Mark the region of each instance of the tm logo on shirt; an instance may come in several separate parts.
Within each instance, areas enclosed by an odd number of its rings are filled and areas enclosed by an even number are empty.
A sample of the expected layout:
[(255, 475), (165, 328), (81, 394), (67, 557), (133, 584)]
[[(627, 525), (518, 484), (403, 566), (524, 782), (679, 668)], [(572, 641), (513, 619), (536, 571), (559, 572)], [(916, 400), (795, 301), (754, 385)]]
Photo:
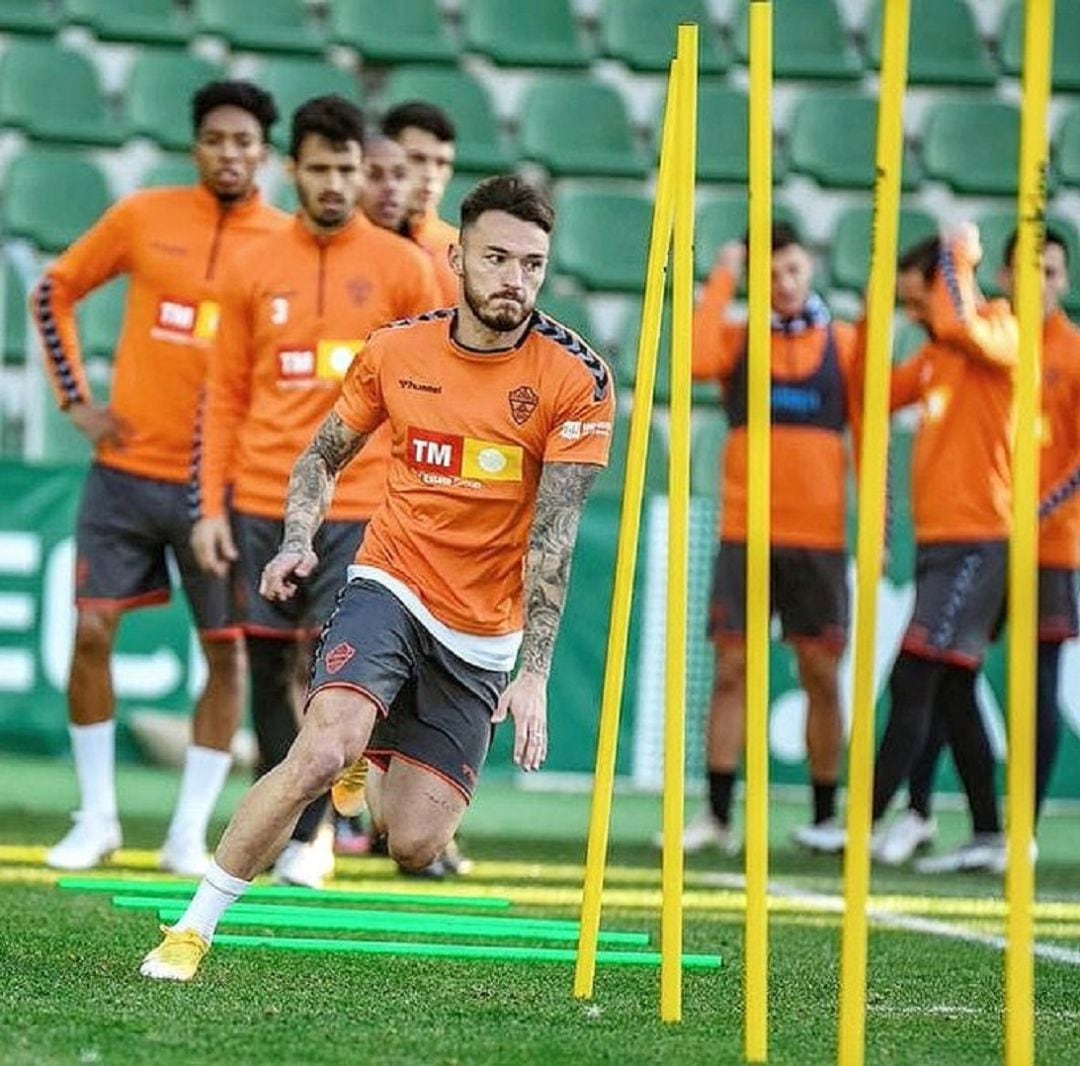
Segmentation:
[(406, 444), (406, 462), (426, 483), (453, 484), (460, 480), (480, 482), (521, 482), (523, 467), (523, 450), (521, 446), (409, 427)]
[(342, 380), (356, 356), (363, 347), (363, 340), (321, 340), (314, 346), (286, 346), (278, 349), (278, 386), (287, 388), (308, 387), (326, 383), (337, 383)]
[(207, 345), (215, 339), (220, 318), (220, 306), (215, 301), (205, 300), (194, 303), (163, 298), (158, 305), (155, 325), (150, 332), (157, 339), (169, 340), (180, 343)]

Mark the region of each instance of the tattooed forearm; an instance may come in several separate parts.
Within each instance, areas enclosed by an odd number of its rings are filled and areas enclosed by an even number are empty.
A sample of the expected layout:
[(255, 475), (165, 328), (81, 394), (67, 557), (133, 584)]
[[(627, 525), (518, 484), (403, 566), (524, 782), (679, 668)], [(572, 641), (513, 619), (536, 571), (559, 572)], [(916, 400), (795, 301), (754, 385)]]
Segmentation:
[(569, 579), (572, 553), (582, 510), (590, 487), (600, 467), (586, 464), (545, 464), (541, 476), (525, 568), (525, 624), (520, 659), (521, 669), (545, 675), (549, 673)]
[(287, 496), (283, 544), (284, 548), (303, 550), (309, 547), (330, 503), (338, 474), (358, 452), (368, 437), (347, 427), (336, 413), (331, 412), (320, 427), (311, 443), (298, 459), (291, 473)]

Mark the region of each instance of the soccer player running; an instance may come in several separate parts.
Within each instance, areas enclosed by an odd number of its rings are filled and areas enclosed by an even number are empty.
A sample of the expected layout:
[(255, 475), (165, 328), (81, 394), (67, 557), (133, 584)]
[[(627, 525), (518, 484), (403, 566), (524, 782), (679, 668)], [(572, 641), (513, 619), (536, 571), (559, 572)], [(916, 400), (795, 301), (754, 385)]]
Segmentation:
[(978, 230), (968, 223), (946, 239), (931, 238), (911, 248), (899, 259), (898, 292), (905, 314), (928, 331), (931, 340), (892, 372), (891, 409), (918, 404), (922, 410), (912, 452), (911, 489), (916, 553), (914, 611), (889, 679), (891, 714), (875, 760), (872, 855), (888, 859), (883, 815), (922, 751), (935, 718), (947, 738), (972, 811), (973, 837), (963, 850), (971, 866), (997, 862), (1004, 850), (994, 783), (994, 760), (974, 696), (977, 672), (1000, 621), (1004, 603), (1011, 499), (1010, 444), (1014, 373), (1018, 340), (1017, 325), (1006, 300), (982, 301), (974, 282), (974, 269), (982, 256)]
[[(273, 856), (307, 802), (322, 793), (364, 752), (386, 768), (382, 810), (393, 858), (410, 869), (422, 869), (447, 845), (464, 813), (486, 756), (495, 723), (510, 716), (514, 723), (513, 759), (526, 772), (539, 769), (547, 753), (546, 689), (580, 515), (596, 472), (607, 462), (614, 411), (613, 381), (607, 366), (570, 331), (533, 309), (548, 261), (553, 212), (544, 196), (514, 175), (478, 183), (462, 205), (462, 241), (451, 257), (463, 291), (459, 305), (374, 332), (348, 373), (338, 402), (292, 470), (282, 547), (263, 572), (262, 593), (274, 602), (289, 602), (318, 564), (313, 541), (341, 473), (375, 427), (388, 422), (394, 443), (387, 495), (372, 519), (335, 611), (321, 637), (302, 730), (286, 761), (259, 781), (242, 801), (192, 902), (140, 969), (148, 977), (187, 981), (194, 975), (222, 914)], [(519, 673), (506, 685), (516, 660)]]
[[(297, 189), (299, 212), (287, 227), (247, 250), (224, 292), (221, 337), (211, 359), (197, 468), (199, 519), (192, 536), (198, 561), (213, 574), (225, 575), (236, 560), (237, 595), (245, 636), (261, 774), (282, 762), (294, 740), (313, 638), (332, 610), (335, 594), (363, 534), (363, 524), (384, 494), (386, 458), (365, 455), (340, 478), (334, 503), (315, 543), (321, 562), (297, 594), (286, 601), (269, 601), (258, 594), (261, 571), (280, 542), (289, 469), (336, 401), (345, 373), (372, 328), (434, 308), (439, 302), (429, 257), (404, 238), (373, 225), (355, 208), (361, 180), (363, 120), (358, 108), (338, 96), (323, 96), (304, 103), (292, 117), (289, 166)], [(275, 867), (279, 881), (318, 887), (333, 865), (331, 840), (324, 849), (315, 843), (327, 806), (326, 798), (314, 798)]]
[(458, 298), (458, 282), (448, 261), (448, 249), (458, 242), (457, 230), (438, 216), (438, 210), (453, 172), (456, 130), (449, 116), (437, 106), (421, 101), (410, 101), (391, 108), (382, 119), (381, 128), (383, 134), (398, 142), (405, 151), (410, 174), (411, 187), (402, 232), (431, 254), (443, 302), (451, 306)]
[[(812, 822), (796, 830), (795, 841), (810, 849), (831, 852), (842, 849), (845, 835), (834, 810), (843, 740), (837, 672), (848, 626), (845, 532), (846, 434), (852, 400), (851, 376), (856, 340), (855, 327), (833, 320), (822, 299), (812, 289), (812, 260), (791, 225), (773, 224), (771, 272), (772, 479), (770, 579), (772, 610), (780, 616), (784, 639), (792, 645), (808, 702), (806, 737), (813, 793)], [(714, 844), (733, 855), (740, 845), (731, 823), (732, 791), (745, 737), (745, 599), (747, 463), (747, 329), (725, 317), (745, 261), (745, 242), (724, 245), (694, 314), (694, 378), (720, 381), (730, 429), (722, 469), (720, 547), (716, 562), (708, 633), (715, 645), (716, 661), (707, 732), (708, 806), (684, 828), (684, 848), (692, 853)]]
[[(1035, 800), (1037, 818), (1046, 795), (1060, 740), (1059, 701), (1061, 645), (1078, 634), (1076, 578), (1080, 563), (1080, 500), (1070, 479), (1080, 456), (1080, 333), (1059, 306), (1069, 287), (1068, 249), (1062, 235), (1047, 228), (1042, 262), (1044, 307), (1040, 481), (1040, 538), (1039, 542)], [(940, 723), (935, 722), (924, 750), (911, 773), (908, 810), (892, 824), (879, 849), (878, 860), (892, 865), (906, 862), (937, 834), (931, 811), (933, 775), (945, 738)], [(970, 868), (970, 861), (981, 857), (965, 847), (918, 863), (918, 869), (931, 871)], [(1000, 283), (1010, 298), (1014, 291), (1013, 264), (1017, 238), (1014, 233), (1005, 245)], [(989, 857), (1001, 860), (1004, 851)]]
[[(120, 201), (48, 268), (31, 297), (31, 310), (41, 337), (47, 371), (61, 408), (96, 449), (85, 484), (76, 527), (76, 629), (68, 689), (70, 732), (80, 797), (73, 828), (46, 856), (47, 865), (70, 870), (94, 867), (121, 845), (114, 772), (114, 695), (110, 675), (110, 660), (120, 619), (126, 610), (165, 602), (171, 597), (167, 556), (174, 557), (208, 667), (208, 679), (194, 710), (193, 742), (187, 749), (178, 800), (160, 857), (163, 869), (199, 876), (207, 865), (205, 829), (231, 764), (230, 745), (243, 708), (243, 653), (238, 631), (232, 624), (225, 581), (202, 573), (189, 546), (191, 523), (187, 490), (198, 403), (218, 325), (220, 288), (239, 249), (289, 223), (287, 216), (263, 202), (255, 185), (256, 170), (266, 157), (269, 130), (278, 115), (271, 96), (246, 81), (223, 81), (205, 85), (191, 99), (199, 182), (191, 187), (140, 191)], [(75, 321), (75, 305), (88, 293), (120, 274), (130, 276), (130, 288), (117, 350), (109, 404), (95, 404), (86, 382)]]

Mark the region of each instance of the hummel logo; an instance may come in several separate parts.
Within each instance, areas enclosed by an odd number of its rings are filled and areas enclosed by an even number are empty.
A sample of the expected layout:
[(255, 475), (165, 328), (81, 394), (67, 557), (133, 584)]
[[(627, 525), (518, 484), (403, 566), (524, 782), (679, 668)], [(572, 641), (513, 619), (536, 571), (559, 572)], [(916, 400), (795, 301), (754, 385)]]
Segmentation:
[(435, 394), (441, 394), (443, 386), (417, 382), (407, 378), (399, 379), (399, 386), (404, 389), (425, 392)]

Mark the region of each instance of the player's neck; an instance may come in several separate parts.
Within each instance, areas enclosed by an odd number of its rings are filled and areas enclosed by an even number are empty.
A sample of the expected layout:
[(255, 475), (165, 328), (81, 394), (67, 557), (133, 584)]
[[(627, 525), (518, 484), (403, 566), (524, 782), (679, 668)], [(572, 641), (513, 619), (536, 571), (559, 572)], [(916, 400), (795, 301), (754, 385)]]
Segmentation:
[(458, 305), (453, 330), (453, 338), (458, 344), (472, 351), (504, 351), (516, 346), (530, 327), (532, 317), (531, 313), (521, 325), (511, 331), (506, 332), (494, 330), (484, 324), (463, 301)]

